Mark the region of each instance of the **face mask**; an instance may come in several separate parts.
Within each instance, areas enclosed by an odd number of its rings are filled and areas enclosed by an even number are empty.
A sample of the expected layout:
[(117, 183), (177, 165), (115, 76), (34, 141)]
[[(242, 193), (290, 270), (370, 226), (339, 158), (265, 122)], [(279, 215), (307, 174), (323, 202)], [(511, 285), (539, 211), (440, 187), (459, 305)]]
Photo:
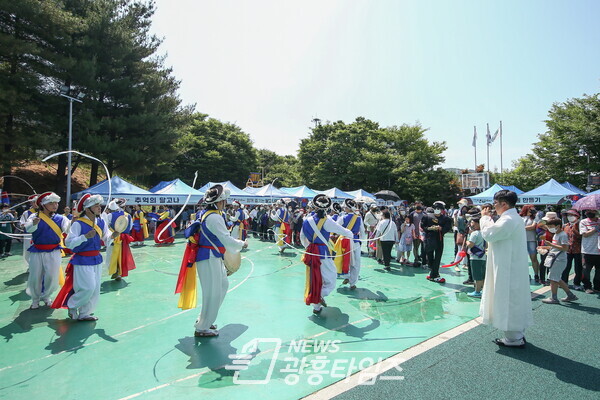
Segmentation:
[(557, 232), (557, 228), (556, 227), (552, 227), (550, 228), (549, 226), (548, 231), (551, 233), (555, 233)]
[(435, 209), (434, 212), (435, 215), (439, 215), (441, 214), (441, 210), (437, 209)]
[(574, 222), (578, 219), (577, 218), (576, 216), (568, 216), (567, 218), (569, 222), (573, 223)]
[(403, 210), (401, 210), (400, 213), (401, 215), (405, 215), (407, 213)]

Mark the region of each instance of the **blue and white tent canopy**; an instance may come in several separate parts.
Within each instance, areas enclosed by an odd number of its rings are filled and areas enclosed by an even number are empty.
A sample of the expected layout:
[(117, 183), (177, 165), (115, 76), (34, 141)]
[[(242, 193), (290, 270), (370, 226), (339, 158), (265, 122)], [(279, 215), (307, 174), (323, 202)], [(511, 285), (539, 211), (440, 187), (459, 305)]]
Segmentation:
[(506, 186), (498, 184), (494, 184), (494, 185), (482, 192), (476, 195), (467, 197), (472, 200), (474, 205), (478, 205), (488, 203), (493, 203), (493, 198), (496, 193), (501, 190), (509, 190), (514, 191), (518, 195), (523, 193), (523, 191), (514, 186)]
[(335, 187), (332, 188), (327, 190), (321, 191), (315, 191), (320, 194), (324, 194), (333, 199), (354, 199), (354, 196), (351, 195)]
[(203, 186), (198, 189), (199, 190), (203, 192), (205, 192), (211, 187), (217, 184), (220, 184), (225, 187), (230, 189), (231, 195), (233, 197), (246, 197), (250, 194), (237, 187), (230, 181), (225, 181), (223, 182), (209, 182)]
[(537, 188), (519, 195), (519, 199), (518, 204), (547, 204), (558, 204), (569, 196), (580, 196), (580, 194), (565, 187), (555, 180), (551, 179)]
[(358, 189), (358, 190), (344, 192), (347, 193), (349, 195), (353, 196), (353, 198), (365, 197), (373, 199), (375, 202), (375, 196), (372, 194), (362, 189)]
[(254, 196), (256, 196), (268, 198), (272, 197), (279, 198), (290, 197), (294, 197), (288, 193), (282, 191), (275, 187), (271, 184), (269, 184), (262, 187), (256, 192), (255, 191)]
[(317, 192), (311, 189), (304, 185), (303, 186), (284, 188), (279, 189), (283, 192), (287, 193), (292, 197), (302, 198), (306, 198), (311, 199), (318, 194)]
[(246, 188), (242, 189), (243, 191), (248, 193), (249, 195), (253, 195), (261, 189), (260, 187), (244, 187)]
[(176, 179), (172, 181), (165, 181), (161, 182), (154, 187), (149, 190), (157, 195), (168, 196), (182, 196), (185, 200), (189, 194), (191, 194), (190, 199), (188, 204), (196, 204), (204, 197), (204, 193), (188, 185), (184, 182), (179, 179)]
[(585, 195), (588, 193), (583, 190), (577, 187), (569, 182), (565, 182), (561, 184), (561, 185), (568, 189), (577, 193), (581, 195)]
[[(115, 175), (111, 179), (111, 198), (125, 198), (131, 204), (152, 205), (171, 204), (173, 205), (185, 203), (186, 196), (182, 196), (166, 194), (155, 194), (134, 185), (126, 181)], [(108, 199), (109, 185), (107, 179), (93, 186), (80, 192), (72, 194), (72, 199), (78, 199), (87, 193), (102, 195), (105, 201)]]

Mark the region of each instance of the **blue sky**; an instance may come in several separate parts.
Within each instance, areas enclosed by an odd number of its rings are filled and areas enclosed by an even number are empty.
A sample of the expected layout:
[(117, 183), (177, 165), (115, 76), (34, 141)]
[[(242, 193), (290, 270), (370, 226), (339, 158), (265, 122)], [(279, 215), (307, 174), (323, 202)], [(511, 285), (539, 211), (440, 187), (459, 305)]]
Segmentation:
[[(185, 104), (195, 103), (198, 111), (227, 122), (234, 122), (250, 135), (258, 148), (266, 148), (281, 154), (295, 154), (301, 139), (307, 136), (314, 116), (323, 120), (351, 122), (360, 115), (386, 126), (418, 122), (428, 129), (427, 139), (447, 142), (445, 167), (473, 167), (473, 125), (478, 129), (478, 163), (486, 163), (485, 130), (488, 122), (493, 133), (503, 121), (503, 166), (508, 169), (513, 161), (529, 152), (539, 133), (546, 131), (544, 122), (552, 103), (600, 91), (600, 1), (411, 1), (363, 0), (244, 1), (156, 0), (157, 11), (153, 19), (153, 32), (165, 40), (160, 51), (167, 54), (166, 63), (181, 82), (180, 94)], [(499, 140), (490, 146), (490, 167), (500, 168)]]

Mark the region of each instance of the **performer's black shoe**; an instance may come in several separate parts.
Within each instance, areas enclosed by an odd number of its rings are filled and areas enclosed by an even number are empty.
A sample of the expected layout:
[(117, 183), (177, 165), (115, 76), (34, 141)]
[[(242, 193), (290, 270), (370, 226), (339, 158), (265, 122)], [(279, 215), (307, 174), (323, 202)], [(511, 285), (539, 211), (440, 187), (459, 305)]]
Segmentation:
[(318, 315), (322, 312), (322, 308), (320, 309), (313, 309), (313, 314)]
[(503, 338), (502, 339), (498, 338), (494, 339), (493, 342), (499, 346), (503, 347), (524, 348), (526, 347), (526, 342), (527, 344), (525, 337), (522, 338), (522, 339), (518, 341), (510, 342)]

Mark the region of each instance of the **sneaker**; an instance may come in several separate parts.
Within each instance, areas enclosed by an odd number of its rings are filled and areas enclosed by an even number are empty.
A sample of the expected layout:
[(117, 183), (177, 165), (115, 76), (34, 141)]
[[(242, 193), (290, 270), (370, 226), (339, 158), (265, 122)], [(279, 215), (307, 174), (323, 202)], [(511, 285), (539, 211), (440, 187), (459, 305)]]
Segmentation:
[(467, 294), (467, 296), (476, 298), (480, 298), (482, 297), (482, 293), (480, 292), (474, 291), (472, 292)]
[(540, 281), (539, 282), (539, 277), (538, 275), (534, 275), (534, 279), (535, 283), (539, 283)]
[(584, 290), (583, 286), (579, 285), (573, 285), (573, 290), (580, 291), (584, 291)]
[(590, 289), (586, 289), (585, 292), (587, 294), (593, 294), (594, 292), (594, 290)]
[(219, 335), (219, 332), (216, 330), (212, 330), (208, 329), (210, 330), (196, 331), (194, 331), (194, 337), (215, 337)]
[(8, 252), (4, 253), (4, 256), (9, 257), (7, 256), (12, 256), (12, 253)]
[(383, 270), (389, 271), (387, 272), (391, 271), (391, 267), (387, 266), (383, 268), (385, 269)]
[(437, 283), (444, 283), (446, 282), (445, 278), (439, 277), (435, 278), (432, 280)]
[(44, 299), (42, 299), (42, 301), (45, 305), (45, 306), (49, 307), (51, 306), (53, 302), (52, 299), (48, 298)]
[(348, 280), (347, 278), (343, 280), (342, 284), (349, 284), (349, 278)]
[(463, 282), (463, 284), (468, 285), (472, 285), (476, 282), (472, 281), (474, 280), (468, 279), (467, 280)]
[(553, 297), (549, 297), (544, 299), (543, 298), (542, 302), (548, 304), (560, 304), (560, 301), (557, 299), (551, 298)]
[(561, 301), (566, 302), (572, 302), (578, 300), (578, 297), (575, 295), (571, 293), (571, 295), (569, 295), (561, 299)]
[(30, 309), (38, 309), (39, 307), (39, 301), (33, 301), (30, 307)]
[(68, 311), (68, 315), (70, 319), (77, 320), (78, 318), (78, 313), (77, 309), (71, 308), (69, 308)]

